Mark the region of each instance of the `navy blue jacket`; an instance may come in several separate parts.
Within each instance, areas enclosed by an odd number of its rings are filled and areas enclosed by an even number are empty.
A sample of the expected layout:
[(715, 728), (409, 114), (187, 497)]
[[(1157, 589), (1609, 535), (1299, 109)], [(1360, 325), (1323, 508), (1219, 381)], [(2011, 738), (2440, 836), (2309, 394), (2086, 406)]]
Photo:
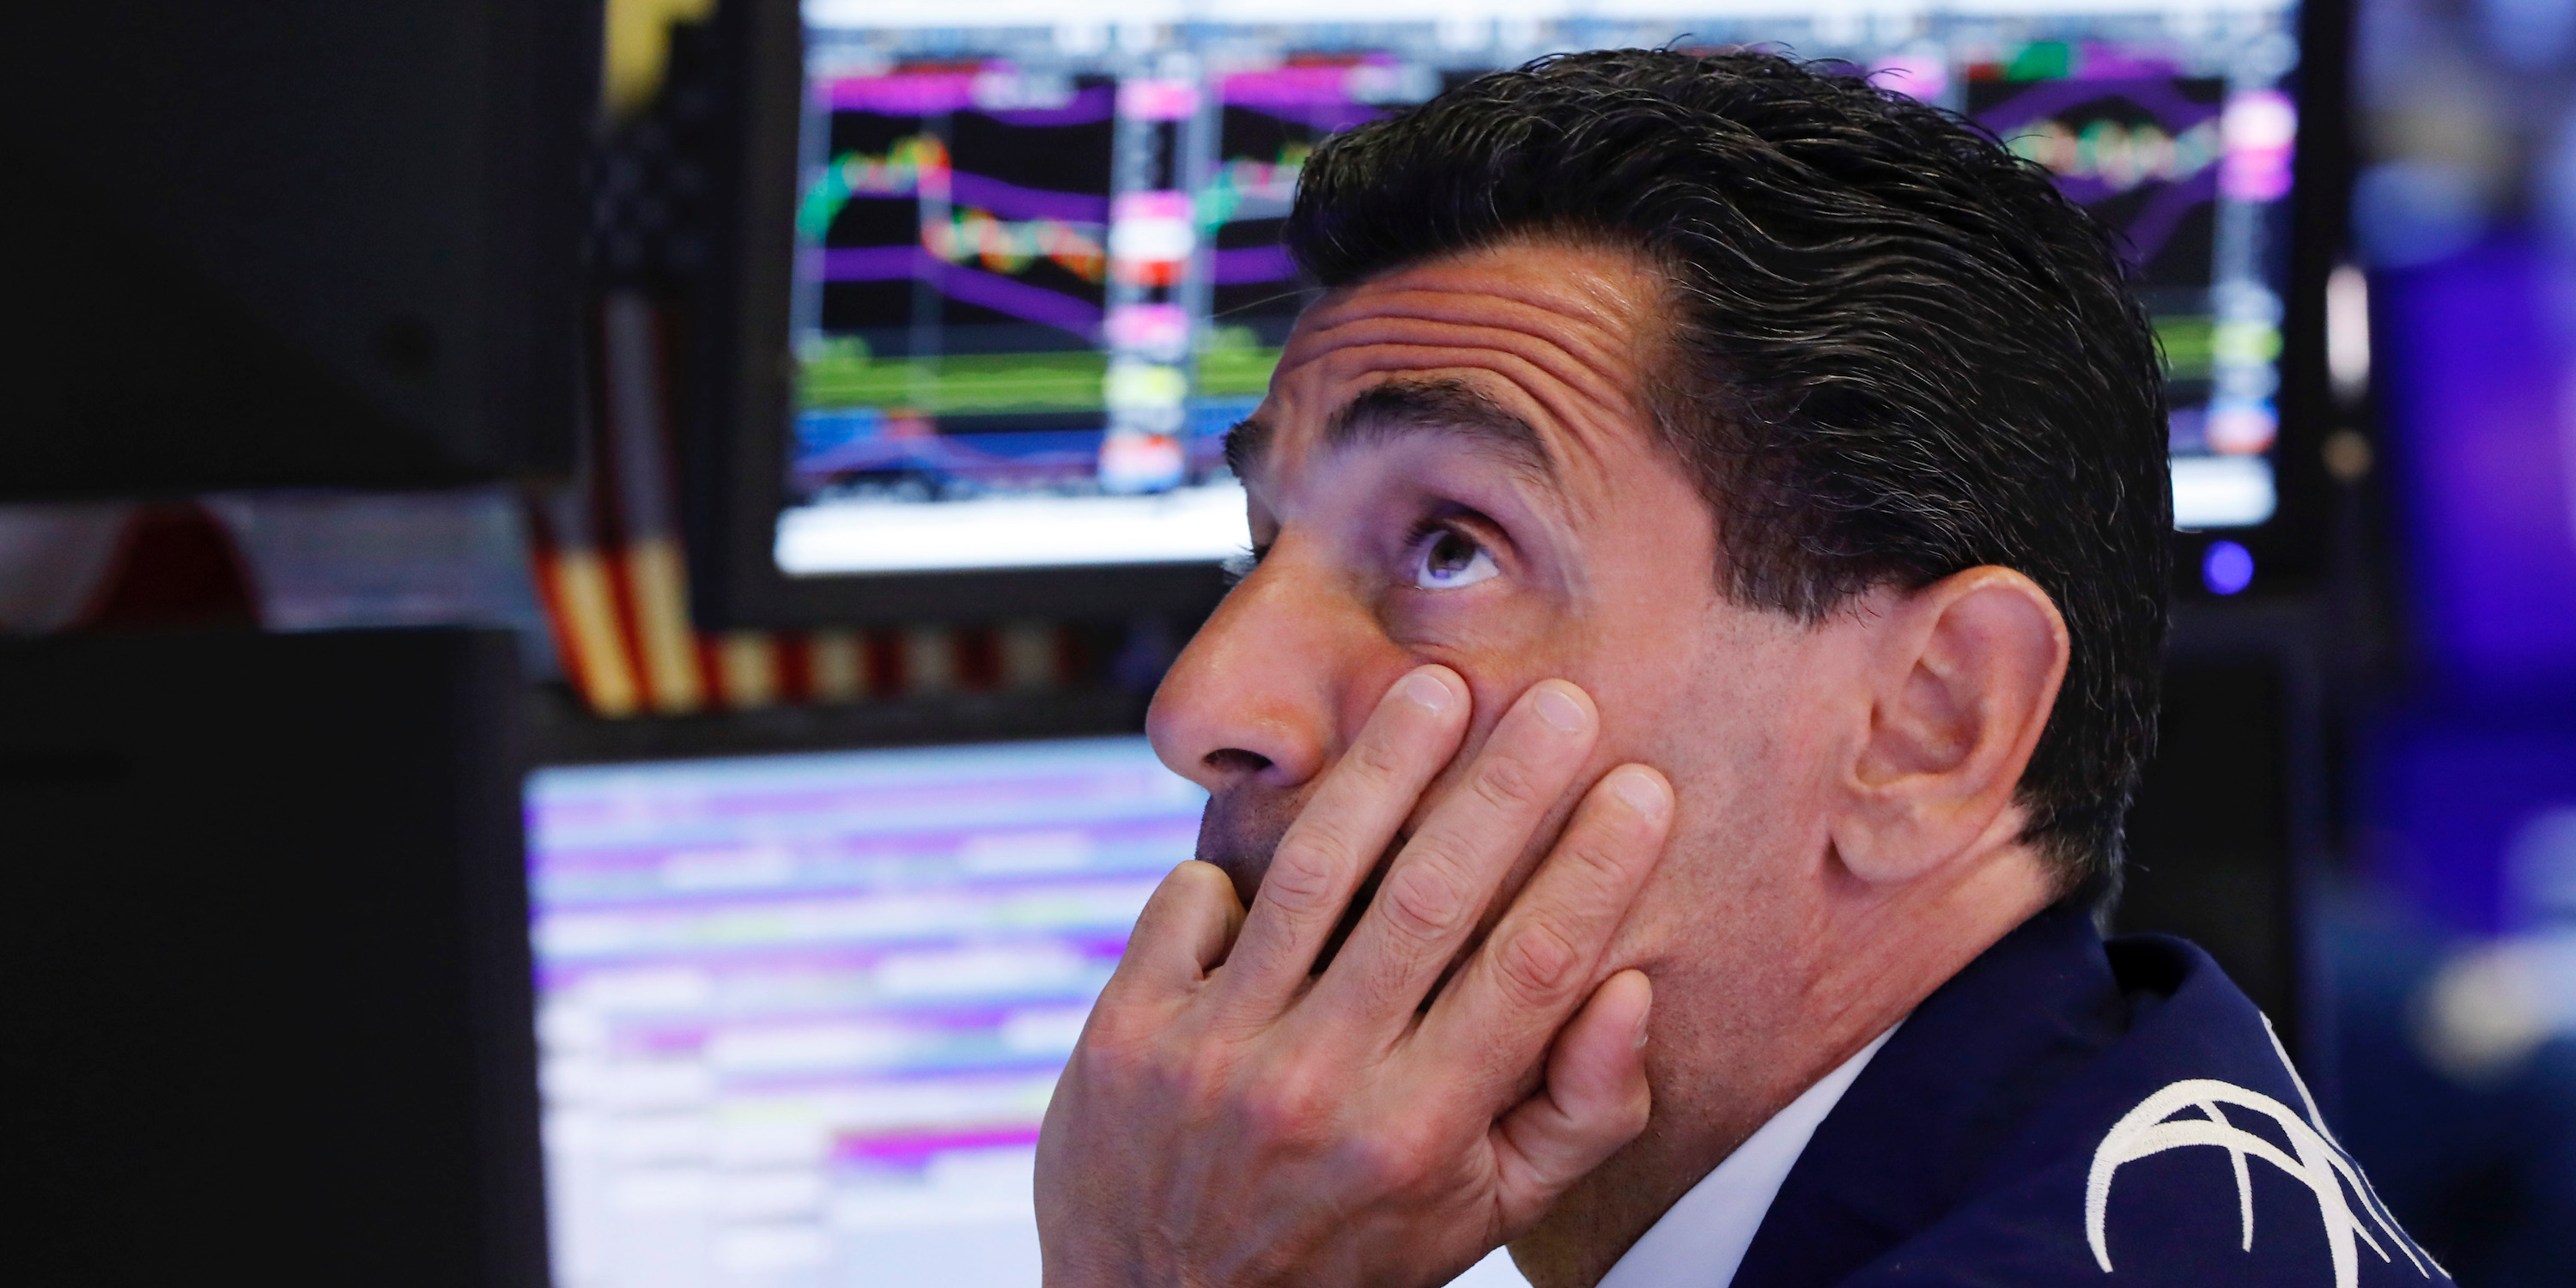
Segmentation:
[(1735, 1288), (1893, 1288), (1898, 1285), (2123, 1288), (2449, 1288), (2450, 1278), (2401, 1230), (2332, 1136), (2261, 1013), (2196, 946), (2154, 935), (2103, 942), (2083, 915), (2051, 909), (2018, 928), (1927, 998), (1867, 1066), (1824, 1121), (1785, 1181), (1734, 1278)]

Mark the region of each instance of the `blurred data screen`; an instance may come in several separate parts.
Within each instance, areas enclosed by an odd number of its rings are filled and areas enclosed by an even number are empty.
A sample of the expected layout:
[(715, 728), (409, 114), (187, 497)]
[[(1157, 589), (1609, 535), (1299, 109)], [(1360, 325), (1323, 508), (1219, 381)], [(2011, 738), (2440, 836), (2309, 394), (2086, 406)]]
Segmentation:
[(700, 1288), (741, 1285), (974, 1288), (1039, 1282), (1031, 1187), (1034, 1140), (1054, 1082), (1147, 894), (1193, 848), (1204, 793), (1162, 767), (1141, 737), (540, 770), (527, 792), (550, 1213), (557, 1282), (567, 1288)]
[(961, 0), (927, 7), (807, 0), (808, 52), (794, 305), (799, 400), (774, 555), (789, 575), (1214, 560), (1244, 548), (1242, 497), (1221, 460), (1222, 433), (1256, 406), (1304, 296), (1278, 236), (1302, 165), (1320, 140), (1484, 72), (1568, 48), (1757, 44), (1870, 69), (1882, 84), (1977, 118), (2126, 236), (2171, 369), (2177, 518), (2184, 527), (2248, 527), (2270, 518), (2287, 213), (2295, 139), (2296, 6), (2275, 0), (2131, 6), (1990, 0), (1981, 5), (1811, 6), (1548, 0), (1491, 10), (1418, 0), (1349, 5), (1216, 0), (1195, 4)]

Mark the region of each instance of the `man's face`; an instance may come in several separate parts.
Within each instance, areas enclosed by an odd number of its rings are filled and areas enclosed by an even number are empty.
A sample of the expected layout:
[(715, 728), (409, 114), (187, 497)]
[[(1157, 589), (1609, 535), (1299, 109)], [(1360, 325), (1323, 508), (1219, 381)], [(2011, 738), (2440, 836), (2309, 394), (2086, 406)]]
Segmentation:
[(1601, 714), (1596, 759), (1511, 878), (1491, 920), (1543, 855), (1577, 796), (1608, 768), (1634, 760), (1664, 771), (1678, 792), (1672, 844), (1601, 973), (1629, 964), (1742, 979), (1752, 954), (1796, 950), (1789, 917), (1747, 935), (1752, 909), (1781, 906), (1794, 872), (1822, 861), (1827, 755), (1851, 722), (1827, 717), (1856, 700), (1840, 633), (1727, 601), (1711, 512), (1689, 476), (1654, 437), (1645, 391), (1666, 335), (1664, 288), (1640, 261), (1608, 251), (1523, 242), (1418, 266), (1336, 293), (1301, 319), (1263, 406), (1236, 436), (1258, 564), (1180, 656), (1157, 695), (1148, 728), (1165, 763), (1211, 791), (1198, 856), (1225, 868), (1248, 903), (1283, 832), (1396, 678), (1424, 662), (1448, 665), (1470, 685), (1475, 713), (1465, 749), (1425, 796), (1416, 820), (1454, 786), (1503, 711), (1529, 685), (1554, 676), (1585, 688)]

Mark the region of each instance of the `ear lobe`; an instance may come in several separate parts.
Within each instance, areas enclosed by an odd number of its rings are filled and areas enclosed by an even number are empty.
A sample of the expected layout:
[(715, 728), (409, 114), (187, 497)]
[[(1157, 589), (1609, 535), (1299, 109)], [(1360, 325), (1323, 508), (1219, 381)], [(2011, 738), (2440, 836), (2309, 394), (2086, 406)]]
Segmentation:
[(1899, 593), (1874, 625), (1880, 634), (1872, 666), (1870, 724), (1846, 783), (1846, 800), (1831, 829), (1835, 851), (1845, 869), (1871, 884), (1899, 884), (1928, 874), (1967, 852), (2008, 841), (2012, 796), (2048, 718), (2066, 668), (2069, 646), (2063, 620), (2045, 592), (2018, 571), (1989, 566), (1964, 571), (1910, 594)]

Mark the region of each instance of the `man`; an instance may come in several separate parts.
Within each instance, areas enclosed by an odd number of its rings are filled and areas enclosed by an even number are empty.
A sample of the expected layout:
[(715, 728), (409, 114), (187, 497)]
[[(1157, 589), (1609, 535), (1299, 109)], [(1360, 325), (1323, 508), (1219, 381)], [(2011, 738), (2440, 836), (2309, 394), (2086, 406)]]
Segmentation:
[(1621, 51), (1564, 58), (1485, 78), (1321, 147), (1304, 174), (1288, 244), (1329, 293), (1299, 322), (1263, 405), (1229, 443), (1250, 498), (1256, 563), (1166, 677), (1149, 724), (1163, 758), (1212, 792), (1199, 849), (1154, 895), (1052, 1103), (1039, 1155), (1039, 1218), (1050, 1285), (1437, 1284), (1503, 1243), (1535, 1285), (2447, 1283), (2367, 1193), (2252, 1008), (2198, 951), (2170, 940), (2102, 945), (2087, 913), (2116, 883), (2120, 821), (2151, 739), (2170, 520), (2159, 361), (2109, 236), (1986, 136), (1909, 100), (1768, 55)]

